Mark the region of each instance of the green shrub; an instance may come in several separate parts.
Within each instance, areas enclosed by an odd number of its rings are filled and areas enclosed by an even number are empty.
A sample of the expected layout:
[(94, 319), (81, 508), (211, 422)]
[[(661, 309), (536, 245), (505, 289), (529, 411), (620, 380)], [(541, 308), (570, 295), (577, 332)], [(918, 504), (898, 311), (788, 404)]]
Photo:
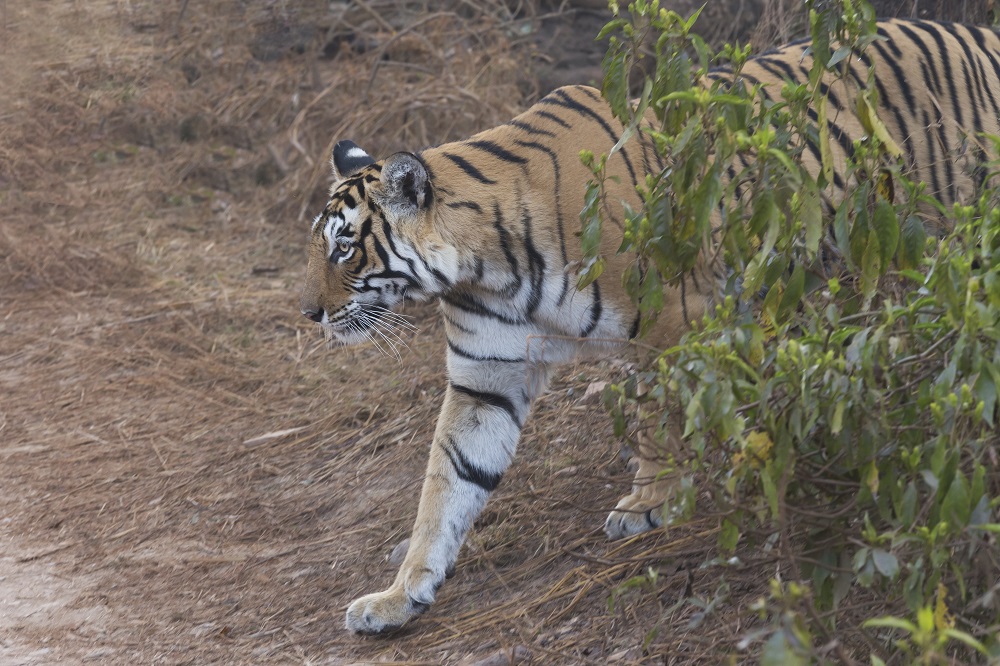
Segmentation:
[[(815, 60), (807, 84), (785, 84), (781, 103), (769, 103), (755, 87), (696, 84), (715, 61), (740, 71), (750, 51), (734, 45), (715, 55), (690, 31), (693, 23), (649, 0), (631, 4), (632, 19), (615, 18), (601, 34), (610, 38), (602, 93), (628, 129), (622, 143), (643, 132), (668, 166), (648, 175), (640, 193), (644, 206), (627, 214), (621, 251), (637, 258), (622, 279), (649, 327), (662, 307), (662, 284), (676, 283), (717, 250), (731, 273), (720, 304), (637, 378), (654, 388), (638, 398), (622, 384), (606, 394), (620, 432), (636, 402), (652, 403), (665, 419), (681, 420), (691, 457), (682, 463), (682, 488), (707, 487), (721, 516), (718, 547), (725, 554), (756, 534), (778, 546), (786, 583), (775, 582), (758, 611), (772, 622), (757, 636), (762, 663), (804, 663), (816, 657), (811, 636), (827, 637), (839, 626), (841, 602), (858, 586), (880, 592), (860, 613), (869, 617), (864, 639), (884, 654), (904, 650), (911, 663), (972, 663), (1000, 653), (1000, 554), (996, 516), (1000, 486), (996, 423), (1000, 360), (1000, 191), (987, 188), (971, 204), (947, 210), (906, 177), (896, 148), (875, 114), (874, 92), (864, 93), (857, 106), (869, 136), (857, 142), (845, 181), (853, 184), (829, 218), (819, 204), (833, 179), (820, 78), (877, 38), (870, 5), (850, 0), (809, 7)], [(604, 270), (599, 247), (604, 156), (582, 155), (595, 174), (581, 218), (586, 259), (579, 282), (586, 285)], [(840, 255), (837, 276), (821, 282), (809, 271), (826, 243)], [(927, 235), (917, 208), (939, 210), (945, 232)], [(802, 164), (805, 140), (819, 146), (824, 160), (815, 175)], [(689, 514), (693, 492), (676, 494), (685, 507), (665, 507), (668, 518)], [(753, 156), (736, 179), (725, 177), (739, 154)], [(637, 121), (648, 107), (655, 110), (659, 126), (643, 129)], [(651, 44), (654, 64), (642, 69), (643, 45)], [(630, 84), (643, 83), (636, 105), (630, 103)], [(748, 192), (735, 196), (737, 179)]]

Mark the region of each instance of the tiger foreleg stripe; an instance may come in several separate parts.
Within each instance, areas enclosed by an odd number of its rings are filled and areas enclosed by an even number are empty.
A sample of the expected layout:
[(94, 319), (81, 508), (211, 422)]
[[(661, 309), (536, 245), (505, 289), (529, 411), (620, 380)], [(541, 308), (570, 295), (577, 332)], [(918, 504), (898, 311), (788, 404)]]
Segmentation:
[(446, 444), (442, 444), (441, 447), (461, 480), (476, 485), (490, 494), (496, 489), (503, 476), (503, 472), (490, 472), (470, 461), (462, 452), (453, 439), (449, 437)]
[(452, 389), (477, 401), (489, 406), (501, 409), (507, 413), (518, 428), (522, 427), (521, 421), (517, 413), (517, 410), (513, 402), (507, 397), (497, 393), (480, 391), (452, 382), (450, 384)]

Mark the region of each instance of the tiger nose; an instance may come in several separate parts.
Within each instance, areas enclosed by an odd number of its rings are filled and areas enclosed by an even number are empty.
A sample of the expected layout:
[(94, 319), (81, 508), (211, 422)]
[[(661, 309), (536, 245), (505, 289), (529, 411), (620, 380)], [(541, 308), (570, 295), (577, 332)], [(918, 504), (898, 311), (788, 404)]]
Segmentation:
[(321, 322), (324, 312), (322, 308), (307, 308), (309, 309), (303, 308), (301, 311), (304, 316), (311, 320), (315, 322)]

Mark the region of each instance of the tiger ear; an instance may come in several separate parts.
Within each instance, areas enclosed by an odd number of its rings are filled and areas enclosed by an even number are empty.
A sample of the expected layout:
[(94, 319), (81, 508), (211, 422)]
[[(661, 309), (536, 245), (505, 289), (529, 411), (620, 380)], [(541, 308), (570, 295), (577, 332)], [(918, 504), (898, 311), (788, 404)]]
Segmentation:
[(426, 167), (418, 157), (410, 153), (399, 152), (386, 159), (382, 167), (381, 176), (382, 192), (379, 198), (383, 206), (391, 209), (399, 216), (412, 216), (430, 203), (432, 192)]
[(331, 164), (335, 181), (339, 182), (355, 174), (365, 167), (376, 162), (371, 156), (353, 142), (348, 140), (341, 140), (334, 146), (332, 155)]

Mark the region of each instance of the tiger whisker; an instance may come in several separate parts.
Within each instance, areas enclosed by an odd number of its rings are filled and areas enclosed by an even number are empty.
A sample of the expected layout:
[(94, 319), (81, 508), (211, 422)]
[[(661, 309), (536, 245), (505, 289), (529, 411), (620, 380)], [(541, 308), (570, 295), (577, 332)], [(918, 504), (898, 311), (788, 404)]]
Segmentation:
[(410, 320), (414, 318), (412, 317), (398, 313), (384, 307), (375, 305), (363, 305), (362, 309), (378, 315), (379, 318), (392, 321), (397, 326), (413, 331), (419, 330)]
[(380, 353), (386, 356), (391, 356), (378, 342), (371, 333), (370, 329), (367, 329), (359, 326), (359, 319), (353, 318), (346, 323), (346, 326), (352, 331), (361, 335), (365, 339), (371, 342)]
[[(401, 356), (396, 345), (376, 325), (376, 320), (367, 313), (362, 310), (358, 312), (357, 320), (367, 326), (365, 330), (366, 335), (385, 356), (394, 356), (397, 361), (401, 363)], [(379, 345), (372, 332), (376, 333), (392, 351), (392, 355)]]
[(378, 318), (374, 318), (370, 320), (372, 327), (378, 329), (381, 335), (382, 333), (392, 336), (395, 342), (401, 345), (409, 351), (410, 350), (409, 346), (399, 333), (397, 329), (392, 322), (383, 320)]

